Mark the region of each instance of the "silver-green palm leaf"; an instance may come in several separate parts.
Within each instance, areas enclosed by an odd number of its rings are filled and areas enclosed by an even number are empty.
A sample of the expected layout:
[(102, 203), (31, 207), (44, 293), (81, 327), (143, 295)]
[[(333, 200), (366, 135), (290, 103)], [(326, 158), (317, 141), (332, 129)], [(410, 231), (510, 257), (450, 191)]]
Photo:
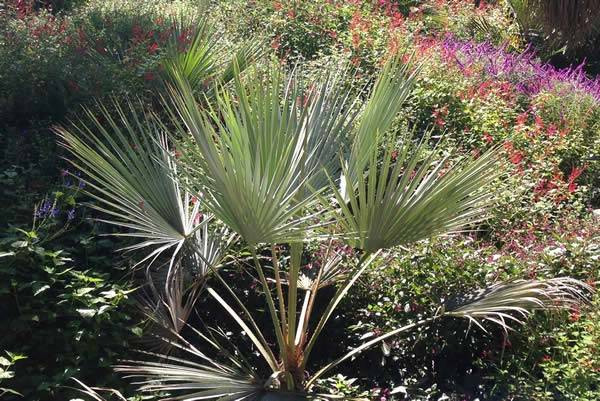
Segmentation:
[(163, 252), (172, 251), (172, 262), (197, 227), (196, 216), (199, 211), (199, 203), (192, 205), (192, 196), (181, 188), (176, 178), (176, 169), (169, 150), (165, 132), (151, 115), (138, 111), (136, 105), (131, 102), (125, 109), (118, 102), (112, 102), (110, 110), (100, 105), (100, 119), (90, 111), (85, 112), (87, 119), (67, 127), (56, 127), (60, 143), (72, 156), (70, 161), (75, 168), (83, 173), (82, 179), (87, 183), (87, 193), (99, 202), (90, 206), (106, 215), (101, 221), (127, 229), (118, 235), (142, 239), (127, 250), (150, 250), (143, 260), (156, 260)]
[(189, 85), (181, 78), (172, 93), (176, 106), (175, 119), (181, 118), (194, 141), (187, 141), (185, 148), (189, 153), (182, 164), (189, 181), (203, 194), (203, 200), (208, 209), (250, 244), (301, 241), (314, 224), (312, 212), (317, 202), (317, 194), (324, 189), (326, 181), (322, 171), (325, 166), (331, 166), (332, 157), (340, 148), (340, 140), (349, 132), (354, 115), (348, 105), (347, 97), (336, 84), (337, 77), (329, 77), (320, 82), (312, 93), (304, 93), (298, 86), (291, 75), (287, 80), (275, 66), (266, 76), (255, 75), (247, 84), (236, 71), (232, 93), (222, 89), (217, 92), (215, 109), (200, 110)]
[(452, 164), (448, 156), (438, 161), (435, 151), (426, 156), (429, 149), (426, 135), (416, 147), (410, 136), (403, 139), (398, 149), (394, 150), (392, 142), (387, 145), (381, 164), (376, 146), (370, 153), (370, 159), (364, 171), (356, 177), (354, 187), (350, 181), (351, 172), (345, 169), (342, 177), (343, 187), (354, 189), (344, 194), (340, 191), (335, 191), (337, 201), (340, 206), (340, 222), (348, 233), (355, 233), (356, 237), (350, 237), (350, 244), (368, 252), (406, 244), (438, 235), (457, 231), (484, 219), (495, 198), (493, 193), (481, 189), (500, 176), (502, 170), (498, 168), (498, 151), (492, 150), (477, 158), (471, 158)]

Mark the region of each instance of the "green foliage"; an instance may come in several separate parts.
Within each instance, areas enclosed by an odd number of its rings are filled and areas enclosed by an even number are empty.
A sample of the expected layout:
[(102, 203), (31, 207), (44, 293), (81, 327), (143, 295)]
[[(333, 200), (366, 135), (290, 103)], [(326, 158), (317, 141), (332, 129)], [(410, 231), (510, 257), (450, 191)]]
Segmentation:
[[(305, 398), (302, 390), (347, 399), (450, 399), (595, 400), (598, 396), (598, 305), (550, 315), (533, 314), (532, 327), (509, 335), (486, 324), (487, 335), (474, 328), (485, 319), (500, 317), (487, 307), (525, 286), (499, 286), (486, 300), (476, 290), (505, 281), (533, 279), (533, 295), (546, 302), (542, 289), (556, 277), (573, 276), (593, 286), (598, 280), (598, 232), (585, 207), (597, 207), (600, 197), (600, 106), (592, 86), (571, 84), (575, 69), (547, 77), (553, 84), (531, 91), (531, 69), (491, 70), (495, 60), (525, 57), (533, 67), (538, 61), (524, 50), (518, 27), (499, 2), (447, 1), (217, 1), (199, 5), (193, 1), (53, 1), (0, 3), (0, 146), (2, 152), (0, 196), (6, 206), (0, 222), (7, 229), (0, 239), (0, 324), (10, 332), (0, 340), (0, 349), (18, 352), (13, 360), (0, 356), (0, 381), (0, 394), (16, 399), (15, 390), (32, 400), (88, 397), (99, 401), (107, 392), (82, 385), (83, 396), (63, 388), (73, 375), (90, 384), (122, 388), (108, 366), (128, 356), (141, 332), (130, 297), (131, 284), (113, 267), (128, 264), (115, 256), (117, 247), (130, 249), (133, 262), (152, 261), (142, 303), (157, 338), (145, 338), (161, 355), (197, 358), (199, 365), (173, 359), (167, 368), (146, 360), (119, 366), (128, 373), (173, 380), (148, 384), (144, 390), (175, 390), (188, 383), (209, 398), (224, 392), (267, 400)], [(463, 209), (445, 206), (464, 200), (449, 184), (460, 182), (467, 193), (486, 183), (498, 190), (473, 199), (498, 202), (487, 209), (487, 222), (464, 218), (478, 234), (412, 242), (455, 226), (437, 217), (452, 209), (477, 217), (467, 201)], [(83, 131), (63, 134), (83, 171), (62, 171), (50, 125), (111, 94), (115, 100), (102, 111), (90, 106)], [(375, 72), (398, 52), (397, 61), (418, 60), (410, 97), (391, 81), (370, 101)], [(487, 177), (509, 176), (502, 182), (466, 174), (486, 164), (488, 148), (501, 147), (506, 162)], [(506, 44), (503, 50), (463, 55), (449, 51), (445, 41), (458, 41)], [(121, 242), (101, 236), (112, 229), (84, 218), (103, 218), (126, 229), (118, 233), (133, 241)], [(87, 190), (101, 199), (89, 209), (76, 205)], [(469, 330), (467, 321), (439, 318), (453, 313), (472, 319), (475, 306), (481, 314)], [(266, 42), (286, 72), (274, 67), (261, 47)], [(421, 178), (434, 181), (428, 193), (413, 191)], [(167, 113), (157, 99), (166, 93), (179, 95), (178, 102), (167, 101)], [(403, 245), (369, 258), (363, 252), (399, 244)], [(39, 203), (30, 226), (32, 205), (49, 189), (55, 191)], [(515, 313), (538, 302), (509, 304)], [(407, 119), (395, 119), (398, 109), (408, 105)], [(242, 236), (229, 235), (220, 219)], [(186, 324), (202, 328), (199, 339)], [(213, 345), (195, 348), (197, 339)], [(252, 63), (255, 71), (240, 74)]]
[(68, 13), (55, 15), (44, 9), (27, 13), (19, 17), (2, 20), (0, 24), (0, 83), (0, 115), (5, 122), (13, 125), (22, 126), (32, 119), (41, 119), (61, 120), (68, 112), (76, 111), (78, 105), (88, 103), (93, 99), (103, 98), (112, 93), (124, 94), (134, 92), (143, 93), (158, 84), (158, 64), (171, 37), (173, 20), (180, 15), (186, 15), (186, 28), (193, 26), (201, 8), (195, 3), (180, 1), (174, 3), (157, 0), (143, 3), (117, 1), (91, 2)]
[[(465, 335), (467, 324), (460, 321), (441, 321), (437, 324), (422, 328), (408, 335), (387, 340), (382, 347), (365, 353), (344, 373), (359, 377), (367, 376), (374, 365), (382, 366), (376, 385), (390, 389), (404, 385), (410, 397), (416, 399), (427, 399), (423, 393), (425, 389), (436, 396), (466, 394), (483, 399), (506, 398), (551, 400), (571, 388), (566, 399), (581, 397), (594, 389), (595, 373), (576, 364), (572, 357), (580, 352), (579, 338), (588, 335), (593, 329), (580, 330), (580, 326), (568, 320), (581, 319), (583, 325), (593, 322), (597, 312), (597, 304), (590, 308), (574, 309), (568, 314), (535, 315), (527, 328), (505, 335), (499, 330), (488, 333), (470, 329)], [(550, 277), (567, 274), (594, 284), (600, 277), (598, 232), (593, 219), (588, 216), (585, 220), (565, 220), (550, 226), (541, 225), (505, 233), (505, 242), (494, 244), (475, 238), (451, 238), (424, 242), (411, 247), (411, 252), (394, 252), (387, 260), (366, 274), (359, 289), (342, 308), (342, 319), (360, 321), (351, 327), (351, 333), (357, 339), (372, 337), (396, 327), (407, 325), (436, 314), (442, 304), (494, 282), (517, 278)], [(563, 369), (548, 375), (541, 360), (546, 355), (557, 355)], [(568, 364), (570, 371), (578, 367), (579, 388), (572, 382), (562, 384), (560, 376)]]
[[(7, 357), (0, 356), (0, 383), (5, 381), (14, 377), (14, 373), (11, 369), (16, 362), (23, 359), (26, 359), (27, 357), (23, 355), (13, 353), (6, 351), (5, 353)], [(21, 394), (9, 388), (0, 387), (0, 396), (4, 396), (8, 394), (22, 396)], [(0, 256), (1, 257), (5, 257), (9, 255), (7, 255)]]
[[(10, 387), (29, 400), (43, 400), (67, 397), (69, 391), (61, 386), (70, 386), (68, 379), (73, 375), (85, 378), (97, 378), (99, 373), (108, 369), (116, 357), (122, 357), (128, 348), (128, 342), (137, 337), (134, 333), (135, 323), (130, 316), (129, 288), (127, 282), (119, 283), (116, 279), (117, 275), (108, 273), (114, 260), (105, 254), (115, 245), (112, 241), (98, 239), (93, 228), (75, 218), (68, 221), (62, 211), (55, 216), (38, 217), (32, 229), (14, 229), (0, 238), (2, 254), (0, 277), (4, 285), (0, 287), (1, 323), (5, 330), (0, 343), (0, 347), (12, 350), (28, 357), (16, 365)], [(69, 200), (51, 200), (52, 210), (59, 210), (59, 203), (69, 204)], [(44, 201), (36, 213), (41, 216)]]

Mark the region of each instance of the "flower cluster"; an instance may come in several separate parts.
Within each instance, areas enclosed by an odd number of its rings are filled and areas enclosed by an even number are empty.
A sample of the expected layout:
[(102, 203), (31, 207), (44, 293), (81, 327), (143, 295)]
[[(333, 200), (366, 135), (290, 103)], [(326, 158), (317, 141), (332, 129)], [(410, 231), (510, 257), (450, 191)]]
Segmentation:
[(496, 46), (488, 42), (462, 41), (449, 34), (444, 37), (436, 50), (440, 50), (447, 61), (453, 61), (464, 74), (472, 74), (474, 70), (491, 79), (510, 82), (521, 92), (529, 96), (533, 96), (544, 90), (566, 85), (569, 90), (581, 91), (591, 95), (600, 103), (600, 77), (591, 78), (586, 75), (583, 63), (573, 67), (563, 68), (557, 68), (548, 63), (540, 62), (537, 58), (535, 52), (528, 48), (522, 52), (511, 52), (507, 50), (507, 46)]

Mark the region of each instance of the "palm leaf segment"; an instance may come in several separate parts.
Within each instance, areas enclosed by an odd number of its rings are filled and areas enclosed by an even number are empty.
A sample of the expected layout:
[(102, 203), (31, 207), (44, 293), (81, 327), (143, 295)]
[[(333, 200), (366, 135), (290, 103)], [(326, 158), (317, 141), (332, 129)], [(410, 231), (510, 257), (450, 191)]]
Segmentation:
[(222, 401), (253, 400), (258, 400), (268, 384), (260, 380), (248, 365), (245, 360), (227, 352), (225, 347), (218, 343), (214, 336), (208, 336), (194, 329), (194, 331), (201, 339), (203, 344), (208, 344), (210, 349), (220, 355), (221, 359), (211, 356), (199, 350), (176, 333), (171, 333), (178, 339), (174, 341), (163, 339), (180, 352), (181, 357), (142, 352), (150, 357), (159, 358), (163, 362), (154, 362), (141, 360), (127, 361), (120, 365), (115, 366), (115, 370), (125, 374), (131, 378), (140, 378), (142, 381), (135, 382), (143, 392), (165, 392), (180, 394), (169, 397), (163, 400), (218, 400)]

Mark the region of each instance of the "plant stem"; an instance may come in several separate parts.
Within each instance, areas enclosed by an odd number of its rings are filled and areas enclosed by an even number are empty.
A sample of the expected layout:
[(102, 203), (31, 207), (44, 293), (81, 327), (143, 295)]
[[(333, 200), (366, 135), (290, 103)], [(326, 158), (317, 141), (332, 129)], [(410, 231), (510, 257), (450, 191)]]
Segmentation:
[(289, 346), (293, 346), (294, 342), (294, 337), (296, 329), (296, 324), (297, 294), (297, 288), (303, 247), (301, 243), (293, 243), (291, 246), (290, 271), (288, 281), (288, 320), (289, 318), (288, 336), (287, 341)]
[(244, 313), (252, 326), (256, 334), (263, 346), (267, 351), (268, 357), (267, 361), (274, 373), (278, 370), (277, 365), (276, 367), (277, 360), (267, 342), (247, 308), (227, 283), (221, 276), (216, 268), (211, 264), (207, 263), (211, 270), (214, 275), (227, 290), (241, 308)]
[(308, 343), (304, 352), (304, 357), (302, 363), (302, 368), (305, 369), (310, 353), (320, 333), (335, 309), (341, 300), (356, 281), (375, 259), (379, 253), (379, 251), (372, 254), (365, 253), (360, 259), (353, 274), (349, 276), (342, 286), (339, 287), (333, 298), (328, 305)]
[(308, 322), (308, 318), (310, 314), (309, 305), (310, 307), (310, 301), (312, 298), (312, 291), (307, 289), (304, 299), (298, 326), (294, 343), (296, 347), (302, 347), (303, 343), (303, 334), (306, 328)]
[(280, 320), (277, 313), (272, 295), (264, 274), (263, 270), (258, 258), (255, 245), (249, 248), (250, 249), (255, 265), (255, 267), (260, 279), (268, 306), (271, 317), (274, 327), (280, 352), (280, 356), (283, 361), (287, 361), (287, 349)]
[(287, 323), (285, 302), (283, 294), (282, 285), (280, 275), (279, 264), (279, 260), (277, 254), (276, 245), (272, 245), (271, 249), (273, 268), (274, 268), (275, 280), (279, 304), (279, 308), (281, 323), (283, 327), (283, 334), (286, 334), (287, 327)]

